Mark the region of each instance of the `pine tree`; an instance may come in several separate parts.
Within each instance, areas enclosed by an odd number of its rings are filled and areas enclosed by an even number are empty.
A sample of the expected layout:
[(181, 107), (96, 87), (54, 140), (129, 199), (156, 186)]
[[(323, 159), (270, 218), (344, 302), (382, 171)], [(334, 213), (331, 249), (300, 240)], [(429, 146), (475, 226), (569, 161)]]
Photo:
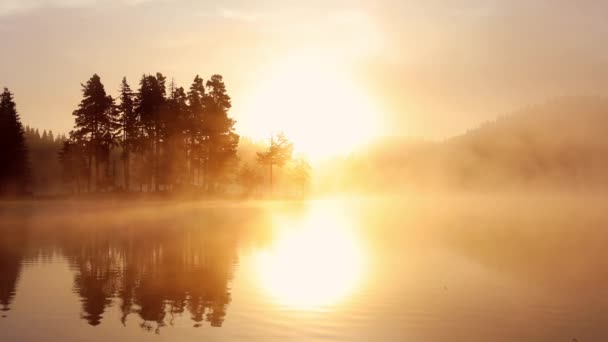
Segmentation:
[(193, 184), (199, 184), (199, 180), (201, 172), (201, 166), (203, 158), (206, 140), (205, 133), (203, 130), (203, 123), (205, 119), (205, 104), (206, 92), (203, 79), (196, 75), (187, 95), (189, 106), (188, 114), (186, 118), (186, 131), (188, 143), (188, 161), (190, 182)]
[(166, 78), (159, 72), (156, 76), (148, 75), (144, 75), (140, 82), (140, 88), (135, 100), (135, 111), (141, 121), (142, 135), (143, 153), (147, 152), (150, 157), (151, 180), (157, 192), (159, 189), (159, 158), (161, 139), (163, 127), (161, 117), (161, 113), (165, 104), (165, 100), (166, 91), (165, 84)]
[(13, 99), (13, 94), (5, 87), (3, 92), (0, 96), (0, 146), (3, 150), (0, 154), (0, 193), (22, 193), (26, 191), (29, 179), (28, 151), (26, 145), (24, 134), (25, 132), (16, 109), (16, 105)]
[[(139, 176), (141, 190), (146, 183), (149, 189), (160, 190), (161, 186), (167, 190), (188, 184), (200, 186), (204, 191), (213, 192), (221, 181), (225, 180), (228, 168), (236, 158), (236, 153), (239, 137), (234, 131), (235, 122), (228, 114), (232, 104), (221, 75), (214, 75), (205, 84), (199, 76), (195, 77), (188, 93), (172, 81), (167, 90), (167, 79), (162, 73), (142, 76), (137, 93), (132, 91), (125, 77), (120, 86), (119, 104), (115, 106), (112, 97), (107, 95), (99, 77), (95, 74), (83, 87), (83, 98), (78, 108), (74, 111), (75, 125), (61, 155), (64, 168), (75, 169), (74, 165), (81, 165), (80, 161), (84, 160), (84, 171), (66, 171), (68, 179), (80, 183), (80, 175), (86, 175), (89, 192), (92, 187), (91, 178), (95, 175), (94, 189), (102, 189), (104, 180), (109, 185), (111, 168), (114, 181), (116, 161), (110, 160), (112, 149), (118, 142), (122, 148), (122, 157), (126, 190), (131, 189), (132, 167)], [(105, 166), (105, 179), (100, 178), (99, 167)], [(45, 130), (43, 134), (45, 140), (53, 135)], [(78, 151), (79, 157), (73, 157), (74, 151)], [(40, 136), (37, 130), (32, 136)]]
[(258, 152), (257, 155), (258, 163), (269, 166), (270, 189), (272, 194), (273, 188), (273, 166), (276, 165), (282, 167), (287, 162), (292, 159), (293, 149), (293, 145), (283, 133), (279, 133), (276, 137), (272, 136), (271, 137), (270, 145), (267, 151), (263, 152)]
[(187, 148), (188, 150), (187, 121), (189, 110), (187, 99), (187, 95), (182, 87), (177, 87), (172, 81), (171, 85), (170, 96), (166, 104), (162, 119), (164, 128), (162, 136), (163, 144), (163, 154), (161, 172), (165, 184), (178, 184), (183, 185), (187, 180), (187, 174), (185, 174), (187, 169)]
[(125, 186), (126, 191), (130, 191), (130, 176), (131, 172), (130, 168), (131, 160), (131, 153), (137, 149), (140, 135), (139, 128), (139, 119), (134, 107), (135, 96), (132, 91), (125, 77), (122, 81), (120, 91), (120, 103), (118, 107), (120, 127), (118, 133), (122, 133), (121, 143), (123, 151), (122, 157), (124, 170)]
[(88, 164), (89, 172), (87, 184), (89, 192), (91, 188), (91, 174), (93, 160), (94, 162), (95, 178), (96, 186), (100, 186), (99, 170), (100, 162), (109, 162), (109, 150), (115, 143), (115, 134), (118, 119), (114, 104), (112, 97), (107, 95), (104, 87), (99, 76), (95, 73), (86, 84), (82, 85), (83, 99), (76, 110), (72, 113), (75, 117), (75, 126), (71, 134), (72, 141), (84, 142), (88, 157)]
[(207, 92), (205, 99), (205, 110), (206, 114), (203, 123), (203, 132), (206, 133), (208, 141), (206, 171), (208, 178), (207, 191), (214, 192), (220, 176), (230, 160), (234, 159), (239, 140), (239, 136), (234, 131), (234, 125), (236, 122), (227, 115), (231, 107), (231, 100), (227, 93), (225, 84), (221, 75), (214, 75), (206, 82)]

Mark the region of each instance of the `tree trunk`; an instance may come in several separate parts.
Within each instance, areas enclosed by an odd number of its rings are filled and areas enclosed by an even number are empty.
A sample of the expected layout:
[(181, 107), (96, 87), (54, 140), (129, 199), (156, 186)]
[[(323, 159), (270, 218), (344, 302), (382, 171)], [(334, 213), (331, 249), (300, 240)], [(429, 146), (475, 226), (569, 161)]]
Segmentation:
[(129, 192), (130, 188), (130, 156), (128, 150), (125, 153), (124, 166), (123, 164), (124, 172), (124, 180), (125, 184), (124, 184), (126, 193), (127, 192)]
[(116, 159), (113, 159), (112, 162), (112, 191), (116, 192)]
[(158, 191), (158, 141), (156, 129), (155, 127), (154, 132), (154, 148), (152, 151), (152, 181), (154, 185), (154, 186), (153, 190)]
[(191, 186), (193, 186), (196, 184), (195, 173), (194, 159), (195, 147), (195, 142), (194, 144), (195, 139), (194, 135), (191, 135), (190, 153), (189, 156), (189, 181)]
[(91, 193), (91, 183), (92, 165), (92, 155), (89, 155), (87, 173), (87, 192)]
[(96, 152), (95, 159), (95, 191), (97, 192), (99, 189), (99, 168), (98, 155)]
[(155, 133), (154, 154), (154, 168), (153, 166), (154, 172), (154, 187), (156, 192), (160, 191), (159, 190), (159, 165), (158, 161), (159, 157), (159, 143), (158, 134), (155, 129)]
[(209, 177), (208, 172), (209, 166), (208, 168), (209, 161), (207, 157), (204, 161), (203, 165), (203, 169), (202, 182), (204, 191), (208, 193), (210, 190)]
[(200, 155), (199, 158), (197, 160), (197, 165), (196, 178), (195, 182), (198, 187), (200, 185), (202, 188), (204, 185), (205, 184), (201, 184), (201, 162)]
[(95, 115), (94, 120), (94, 128), (92, 134), (94, 144), (93, 149), (93, 153), (95, 160), (95, 182), (94, 187), (96, 192), (98, 189), (98, 161), (99, 149), (98, 128), (97, 115)]
[(212, 193), (214, 189), (214, 180), (209, 169), (213, 170), (213, 166), (212, 164), (214, 159), (213, 154), (214, 149), (212, 141), (208, 141), (206, 155), (204, 162), (203, 183), (207, 193)]

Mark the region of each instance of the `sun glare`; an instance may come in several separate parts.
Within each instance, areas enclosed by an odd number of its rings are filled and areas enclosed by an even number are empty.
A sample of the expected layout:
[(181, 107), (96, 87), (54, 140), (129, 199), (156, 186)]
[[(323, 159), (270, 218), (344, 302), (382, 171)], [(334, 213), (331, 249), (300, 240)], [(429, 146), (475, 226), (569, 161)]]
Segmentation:
[(333, 210), (315, 208), (304, 220), (297, 222), (290, 220), (278, 220), (277, 225), (277, 237), (272, 245), (258, 254), (256, 258), (256, 271), (260, 285), (266, 293), (282, 305), (299, 309), (311, 309), (332, 306), (349, 296), (359, 285), (364, 267), (364, 254), (356, 237), (352, 223), (344, 216)]
[(288, 58), (272, 68), (270, 73), (263, 76), (244, 109), (244, 118), (251, 118), (244, 128), (257, 138), (262, 139), (268, 138), (270, 134), (282, 131), (294, 142), (296, 152), (302, 153), (312, 160), (317, 160), (337, 155), (344, 155), (369, 142), (379, 133), (379, 115), (369, 96), (364, 90), (338, 62), (328, 62), (309, 54), (302, 54), (298, 57)]

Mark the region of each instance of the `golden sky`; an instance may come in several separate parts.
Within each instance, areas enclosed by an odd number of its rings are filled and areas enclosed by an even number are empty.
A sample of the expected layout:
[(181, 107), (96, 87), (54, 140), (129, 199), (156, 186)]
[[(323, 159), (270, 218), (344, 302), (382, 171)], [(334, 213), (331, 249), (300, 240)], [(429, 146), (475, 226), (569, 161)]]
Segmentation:
[[(134, 89), (141, 74), (160, 71), (187, 88), (196, 73), (206, 78), (213, 73), (223, 74), (234, 103), (232, 114), (238, 121), (238, 131), (245, 135), (260, 135), (269, 119), (292, 128), (305, 126), (310, 132), (327, 120), (331, 127), (353, 131), (353, 138), (363, 135), (400, 135), (438, 138), (461, 132), (479, 123), (523, 106), (563, 95), (604, 94), (608, 88), (608, 23), (605, 19), (608, 3), (600, 1), (522, 0), (415, 1), (397, 0), (311, 1), (271, 0), (254, 1), (152, 0), (0, 0), (0, 85), (9, 87), (15, 95), (24, 124), (65, 132), (71, 128), (73, 111), (80, 100), (80, 84), (97, 72), (110, 93), (115, 95), (122, 77), (126, 76)], [(274, 93), (282, 100), (271, 104)], [(319, 131), (320, 135), (328, 138), (330, 131)]]

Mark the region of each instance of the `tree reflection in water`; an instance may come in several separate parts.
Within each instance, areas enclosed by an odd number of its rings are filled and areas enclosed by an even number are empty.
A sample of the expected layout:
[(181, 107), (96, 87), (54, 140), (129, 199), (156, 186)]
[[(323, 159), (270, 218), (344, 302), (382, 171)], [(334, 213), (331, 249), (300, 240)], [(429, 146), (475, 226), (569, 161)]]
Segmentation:
[(5, 222), (5, 227), (0, 235), (0, 309), (2, 317), (6, 317), (7, 313), (10, 309), (16, 293), (17, 282), (21, 273), (22, 263), (26, 241), (26, 233), (22, 226), (14, 222)]
[(177, 317), (187, 314), (196, 328), (207, 322), (214, 327), (220, 327), (224, 321), (231, 298), (229, 287), (237, 257), (235, 235), (227, 229), (215, 227), (210, 234), (208, 229), (199, 229), (191, 226), (179, 227), (166, 221), (156, 227), (116, 227), (104, 229), (73, 230), (59, 243), (75, 274), (74, 281), (74, 292), (80, 296), (82, 304), (82, 316), (91, 326), (99, 325), (107, 308), (112, 305), (118, 305), (121, 312), (121, 323), (127, 325), (134, 315), (140, 319), (140, 326), (145, 330), (158, 333), (165, 326), (172, 325)]
[(259, 208), (242, 209), (243, 215), (234, 215), (230, 208), (204, 208), (188, 206), (155, 211), (147, 209), (139, 211), (126, 208), (102, 214), (98, 209), (82, 211), (79, 215), (66, 215), (42, 204), (35, 214), (17, 211), (10, 207), (6, 210), (0, 210), (0, 219), (3, 224), (0, 228), (0, 308), (4, 317), (12, 307), (23, 265), (30, 262), (35, 263), (63, 259), (67, 261), (74, 275), (72, 289), (79, 298), (81, 307), (80, 317), (93, 327), (103, 323), (109, 308), (114, 307), (119, 313), (120, 322), (124, 325), (140, 325), (144, 330), (159, 333), (163, 327), (189, 322), (195, 327), (206, 325), (219, 328), (223, 324), (231, 298), (230, 285), (238, 258), (236, 242), (241, 231), (259, 218)]

